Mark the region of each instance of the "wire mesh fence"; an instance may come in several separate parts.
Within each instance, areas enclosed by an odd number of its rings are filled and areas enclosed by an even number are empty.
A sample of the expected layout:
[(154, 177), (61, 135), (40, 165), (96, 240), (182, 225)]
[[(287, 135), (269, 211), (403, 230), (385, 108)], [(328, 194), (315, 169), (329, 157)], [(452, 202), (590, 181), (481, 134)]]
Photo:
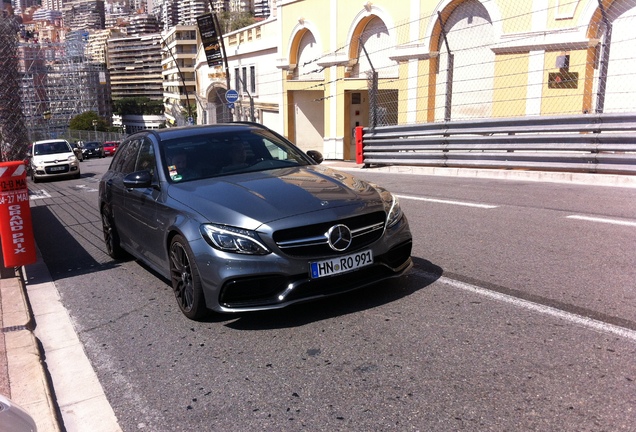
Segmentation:
[[(419, 27), (433, 28), (425, 43), (429, 48), (429, 57), (426, 61), (408, 59), (407, 62), (415, 62), (417, 66), (396, 75), (390, 65), (377, 69), (379, 90), (377, 108), (382, 111), (375, 116), (392, 124), (513, 116), (621, 112), (636, 112), (636, 84), (632, 78), (636, 69), (636, 1), (597, 2), (596, 9), (586, 17), (582, 10), (583, 2), (550, 2), (551, 8), (528, 10), (531, 2), (506, 2), (508, 7), (505, 17), (497, 19), (490, 14), (496, 10), (494, 2), (463, 1), (456, 8), (421, 18)], [(388, 44), (381, 47), (382, 38), (373, 38), (369, 58), (399, 58), (390, 52), (396, 48)], [(413, 23), (407, 23), (394, 29), (398, 40), (408, 39), (402, 36)], [(399, 112), (392, 118), (381, 113), (397, 105)], [(572, 26), (573, 19), (565, 19), (578, 13), (578, 24)]]
[[(602, 113), (636, 112), (636, 50), (636, 0), (527, 2), (484, 0), (451, 1), (436, 11), (437, 2), (420, 2), (423, 15), (388, 26), (380, 15), (359, 23), (363, 30), (337, 51), (326, 53), (308, 52), (300, 54), (293, 80), (314, 80), (322, 78), (320, 65), (328, 58), (340, 58), (347, 52), (349, 59), (345, 74), (335, 80), (368, 79), (359, 89), (369, 91), (370, 121), (378, 124), (406, 124), (501, 117)], [(309, 39), (300, 48), (311, 44)]]
[(21, 105), (20, 95), (17, 91), (19, 84), (17, 48), (16, 36), (18, 27), (17, 21), (13, 15), (9, 15), (4, 11), (0, 11), (0, 72), (1, 76), (0, 85), (0, 141), (1, 159), (5, 161), (22, 159), (26, 153), (29, 141)]

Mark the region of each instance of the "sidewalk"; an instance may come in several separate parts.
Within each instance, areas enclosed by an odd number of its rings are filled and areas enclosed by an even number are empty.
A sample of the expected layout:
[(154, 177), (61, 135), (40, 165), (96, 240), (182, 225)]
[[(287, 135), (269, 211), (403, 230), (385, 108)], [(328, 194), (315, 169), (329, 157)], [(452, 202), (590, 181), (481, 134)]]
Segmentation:
[[(38, 262), (19, 269), (1, 269), (0, 277), (0, 394), (7, 396), (27, 411), (34, 419), (40, 432), (116, 432), (121, 430), (111, 407), (75, 331), (68, 313), (62, 304), (56, 288), (38, 250)], [(636, 176), (576, 173), (538, 172), (515, 170), (489, 170), (402, 166), (390, 166), (367, 168), (353, 162), (325, 161), (322, 165), (359, 174), (379, 172), (397, 174), (408, 174), (566, 183), (636, 188)]]
[(34, 419), (39, 432), (116, 432), (121, 431), (114, 413), (71, 322), (68, 313), (62, 304), (56, 288), (38, 250), (36, 263), (21, 268), (17, 271), (4, 269), (0, 284), (0, 392), (27, 411)]
[(0, 392), (27, 411), (33, 418), (40, 432), (46, 431), (57, 432), (61, 430), (58, 423), (56, 407), (50, 392), (48, 380), (40, 354), (39, 346), (33, 332), (34, 322), (26, 300), (22, 275), (9, 269), (3, 269), (0, 281), (0, 324), (2, 331), (0, 335)]

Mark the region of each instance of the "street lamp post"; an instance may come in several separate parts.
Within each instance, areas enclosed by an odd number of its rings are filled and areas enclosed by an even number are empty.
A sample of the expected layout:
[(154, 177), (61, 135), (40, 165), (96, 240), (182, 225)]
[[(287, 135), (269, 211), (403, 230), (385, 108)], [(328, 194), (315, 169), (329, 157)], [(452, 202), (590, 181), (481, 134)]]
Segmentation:
[(48, 140), (51, 136), (50, 135), (50, 120), (52, 116), (51, 111), (49, 110), (47, 110), (43, 112), (43, 117), (46, 122), (46, 127), (47, 135), (46, 137)]

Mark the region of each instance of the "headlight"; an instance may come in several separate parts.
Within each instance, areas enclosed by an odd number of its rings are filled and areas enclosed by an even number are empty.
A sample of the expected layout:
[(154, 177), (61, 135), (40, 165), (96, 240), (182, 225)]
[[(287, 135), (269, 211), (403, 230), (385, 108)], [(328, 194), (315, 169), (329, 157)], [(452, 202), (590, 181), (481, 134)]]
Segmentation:
[(398, 198), (392, 195), (392, 201), (390, 209), (388, 213), (387, 220), (387, 228), (391, 227), (398, 223), (402, 216), (402, 211), (399, 203)]
[(393, 226), (398, 223), (401, 218), (403, 214), (399, 203), (398, 198), (385, 189), (379, 186), (374, 184), (374, 187), (379, 191), (384, 203), (385, 208), (387, 212), (386, 227), (389, 228)]
[(68, 161), (71, 162), (71, 163), (76, 161), (77, 159), (75, 155), (70, 156), (68, 157)]
[(205, 240), (214, 248), (227, 252), (255, 255), (264, 255), (271, 252), (262, 242), (256, 232), (228, 226), (211, 224), (206, 224), (201, 226), (201, 232)]

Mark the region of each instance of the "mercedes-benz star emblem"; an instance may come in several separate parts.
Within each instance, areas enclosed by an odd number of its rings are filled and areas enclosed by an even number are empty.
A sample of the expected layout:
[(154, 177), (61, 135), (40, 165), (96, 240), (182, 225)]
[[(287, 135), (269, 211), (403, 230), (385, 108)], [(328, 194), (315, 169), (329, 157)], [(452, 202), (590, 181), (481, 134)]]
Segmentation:
[(350, 229), (344, 225), (341, 224), (332, 226), (327, 233), (328, 244), (331, 248), (336, 251), (341, 252), (347, 249), (350, 245), (352, 241), (352, 235)]

